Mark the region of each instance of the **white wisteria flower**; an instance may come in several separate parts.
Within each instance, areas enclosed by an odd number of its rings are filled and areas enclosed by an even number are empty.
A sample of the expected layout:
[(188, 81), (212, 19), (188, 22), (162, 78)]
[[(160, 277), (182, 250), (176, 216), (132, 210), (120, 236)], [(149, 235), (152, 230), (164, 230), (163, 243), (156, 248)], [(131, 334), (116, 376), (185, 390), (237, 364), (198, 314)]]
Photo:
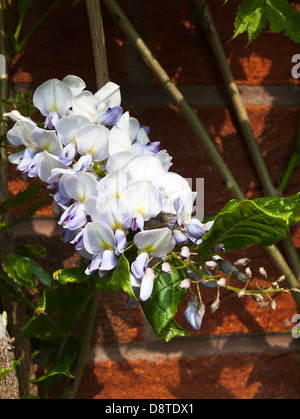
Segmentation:
[[(160, 149), (161, 141), (150, 141), (150, 129), (142, 124), (127, 111), (122, 113), (120, 86), (110, 81), (95, 93), (86, 90), (86, 84), (80, 77), (69, 75), (61, 80), (51, 79), (40, 85), (33, 94), (33, 103), (45, 118), (44, 129), (29, 118), (25, 117), (15, 110), (4, 115), (14, 121), (14, 126), (7, 132), (7, 138), (12, 147), (9, 159), (26, 176), (40, 178), (51, 192), (55, 213), (60, 216), (58, 222), (64, 229), (63, 241), (72, 243), (85, 259), (90, 261), (85, 271), (88, 276), (97, 271), (101, 278), (111, 272), (127, 258), (121, 258), (125, 251), (130, 249), (131, 256), (127, 274), (140, 302), (150, 299), (155, 286), (157, 264), (165, 275), (171, 275), (172, 264), (168, 256), (176, 249), (178, 257), (187, 260), (189, 253), (189, 247), (200, 242), (212, 224), (203, 224), (192, 216), (196, 193), (192, 191), (186, 179), (174, 172), (169, 171), (172, 164), (172, 158), (165, 149)], [(190, 304), (187, 316), (193, 326), (198, 327), (200, 323), (196, 305)]]

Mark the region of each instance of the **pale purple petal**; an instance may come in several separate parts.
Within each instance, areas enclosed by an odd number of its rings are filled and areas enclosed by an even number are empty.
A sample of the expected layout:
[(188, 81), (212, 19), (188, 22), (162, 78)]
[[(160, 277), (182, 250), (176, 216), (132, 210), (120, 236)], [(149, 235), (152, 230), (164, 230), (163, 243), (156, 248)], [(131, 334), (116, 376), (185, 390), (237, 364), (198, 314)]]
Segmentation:
[(103, 112), (98, 113), (96, 117), (98, 123), (105, 125), (113, 125), (117, 123), (122, 115), (123, 111), (122, 107), (117, 106), (117, 107), (110, 108), (107, 110)]
[(173, 236), (177, 244), (181, 244), (187, 241), (187, 237), (186, 236), (182, 231), (178, 230), (173, 230)]
[(149, 261), (149, 257), (148, 253), (144, 252), (137, 256), (137, 257), (133, 263), (131, 265), (131, 270), (134, 276), (139, 279), (143, 277), (145, 273)]
[(98, 270), (101, 264), (103, 259), (103, 255), (101, 254), (96, 254), (93, 258), (90, 264), (86, 269), (85, 272), (88, 276), (89, 275), (95, 271)]
[(63, 165), (68, 166), (72, 163), (76, 154), (76, 149), (73, 143), (69, 143), (68, 145), (64, 147), (59, 157), (58, 161), (63, 164)]
[(81, 156), (77, 163), (74, 165), (73, 170), (77, 172), (85, 172), (89, 170), (87, 169), (90, 169), (92, 162), (92, 156), (88, 154), (84, 156)]
[(127, 246), (127, 240), (124, 231), (117, 229), (115, 233), (116, 247), (116, 253), (119, 254), (123, 253)]
[(17, 170), (19, 170), (23, 172), (26, 172), (29, 168), (31, 164), (32, 160), (35, 155), (36, 151), (32, 148), (31, 147), (27, 147), (24, 152), (23, 156), (20, 161), (20, 162), (17, 167)]
[(83, 208), (83, 205), (79, 203), (74, 203), (63, 213), (58, 223), (59, 224), (64, 226), (64, 228), (68, 228), (70, 230), (74, 230), (82, 228), (86, 222), (87, 221), (86, 214)]
[(196, 219), (193, 219), (189, 221), (184, 223), (184, 226), (185, 228), (192, 237), (197, 240), (202, 238), (207, 231), (203, 226), (201, 222), (200, 221)]

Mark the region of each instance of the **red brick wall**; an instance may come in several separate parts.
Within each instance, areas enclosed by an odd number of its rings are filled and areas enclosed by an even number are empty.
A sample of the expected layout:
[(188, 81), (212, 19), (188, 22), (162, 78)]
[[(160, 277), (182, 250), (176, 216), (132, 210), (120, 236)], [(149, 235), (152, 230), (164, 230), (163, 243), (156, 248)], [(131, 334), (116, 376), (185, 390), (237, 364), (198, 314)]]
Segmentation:
[[(199, 117), (215, 142), (220, 152), (248, 198), (260, 197), (262, 192), (232, 108), (228, 103), (221, 78), (205, 36), (194, 20), (185, 0), (122, 0), (118, 1), (127, 11), (146, 42), (170, 76), (198, 112)], [(233, 74), (240, 88), (253, 128), (273, 181), (277, 182), (285, 167), (296, 134), (300, 103), (299, 82), (291, 77), (292, 56), (299, 52), (299, 48), (282, 34), (271, 35), (265, 32), (246, 49), (247, 37), (241, 36), (231, 42), (234, 20), (239, 0), (230, 0), (224, 7), (221, 0), (210, 0), (211, 10)], [(188, 125), (123, 35), (106, 8), (102, 4), (110, 78), (121, 85), (124, 109), (128, 110), (143, 124), (151, 127), (151, 140), (160, 140), (162, 145), (173, 157), (173, 170), (188, 178), (204, 177), (205, 181), (205, 212), (215, 212), (221, 209), (231, 197), (224, 188), (221, 179)], [(62, 78), (68, 74), (74, 74), (83, 78), (91, 90), (95, 89), (95, 79), (88, 25), (84, 1), (72, 9), (73, 0), (64, 0), (29, 41), (24, 50), (12, 63), (10, 78), (12, 84), (21, 88), (31, 88), (52, 77)], [(209, 312), (209, 304), (216, 298), (211, 291), (205, 298), (208, 305), (207, 314), (201, 330), (193, 335), (229, 333), (241, 333), (284, 330), (295, 309), (292, 299), (285, 296), (278, 297), (278, 308), (276, 312), (258, 305), (251, 300), (238, 301), (234, 296), (224, 295), (220, 310), (212, 316)], [(93, 344), (140, 342), (148, 335), (140, 312), (124, 311), (125, 298), (124, 294), (111, 295), (103, 293), (95, 328)], [(248, 253), (257, 266), (265, 266), (275, 278), (278, 273), (261, 249), (253, 249)], [(287, 190), (287, 194), (299, 192), (300, 166), (296, 171)], [(25, 27), (30, 28), (38, 15), (45, 8), (40, 0), (31, 13)], [(13, 194), (24, 184), (16, 179), (13, 167), (10, 171), (10, 190)], [(52, 212), (50, 202), (38, 213), (46, 216)], [(299, 230), (295, 229), (293, 236), (299, 251), (300, 239)], [(178, 315), (179, 322), (186, 327), (181, 311)]]

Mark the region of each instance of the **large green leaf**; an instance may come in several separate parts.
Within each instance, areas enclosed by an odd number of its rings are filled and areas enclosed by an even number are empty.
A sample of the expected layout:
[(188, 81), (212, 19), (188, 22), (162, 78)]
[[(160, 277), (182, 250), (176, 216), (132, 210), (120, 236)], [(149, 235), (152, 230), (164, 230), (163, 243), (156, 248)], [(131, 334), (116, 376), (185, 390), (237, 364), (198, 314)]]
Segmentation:
[(256, 200), (246, 200), (242, 201), (232, 200), (221, 210), (215, 218), (214, 223), (209, 233), (204, 236), (202, 243), (197, 246), (198, 256), (198, 261), (202, 263), (209, 259), (213, 252), (214, 246), (221, 243), (224, 245), (226, 253), (237, 250), (243, 249), (255, 245), (270, 246), (287, 236), (291, 223), (294, 219), (294, 213), (299, 198), (299, 194), (285, 198), (272, 197), (266, 198), (260, 198)]
[[(187, 294), (187, 290), (179, 290), (178, 287), (184, 277), (184, 273), (179, 269), (171, 268), (170, 274), (165, 273), (161, 269), (157, 269), (154, 284), (153, 292), (150, 298), (146, 301), (141, 303), (142, 308), (148, 321), (152, 327), (157, 336), (167, 341), (175, 336), (182, 335), (188, 335), (187, 331), (179, 327), (173, 319), (177, 311), (178, 305)], [(173, 267), (177, 264), (173, 261)]]

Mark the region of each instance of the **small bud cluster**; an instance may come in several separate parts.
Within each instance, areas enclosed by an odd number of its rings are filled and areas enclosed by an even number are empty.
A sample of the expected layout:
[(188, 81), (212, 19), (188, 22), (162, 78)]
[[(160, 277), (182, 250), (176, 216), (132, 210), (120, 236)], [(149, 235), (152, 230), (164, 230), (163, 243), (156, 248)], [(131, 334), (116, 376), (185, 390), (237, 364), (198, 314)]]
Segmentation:
[[(268, 297), (271, 309), (275, 310), (277, 305), (275, 300), (271, 297), (274, 293), (283, 292), (300, 292), (300, 290), (296, 289), (287, 290), (280, 287), (279, 283), (285, 280), (283, 275), (266, 288), (266, 283), (268, 276), (266, 269), (259, 266), (258, 273), (263, 282), (262, 286), (258, 285), (257, 281), (254, 277), (251, 268), (248, 266), (251, 261), (247, 258), (239, 258), (232, 264), (219, 255), (215, 254), (212, 258), (196, 269), (196, 264), (190, 264), (188, 271), (189, 277), (184, 279), (179, 286), (179, 289), (190, 289), (191, 295), (185, 313), (185, 318), (191, 327), (197, 330), (200, 328), (205, 311), (205, 306), (202, 300), (200, 290), (200, 286), (211, 288), (216, 288), (217, 295), (215, 299), (211, 304), (211, 312), (214, 313), (219, 309), (221, 301), (220, 298), (220, 289), (225, 288), (236, 293), (238, 298), (249, 296), (257, 303), (262, 303)], [(231, 277), (240, 281), (245, 284), (241, 289), (230, 285)], [(195, 295), (192, 288), (192, 284), (196, 284), (197, 288), (197, 295)], [(183, 254), (188, 254), (187, 249), (181, 250), (181, 258), (184, 259)], [(255, 284), (255, 289), (249, 289), (250, 282)], [(223, 245), (218, 245), (218, 250), (225, 250)], [(244, 272), (240, 272), (242, 268), (246, 268)]]

